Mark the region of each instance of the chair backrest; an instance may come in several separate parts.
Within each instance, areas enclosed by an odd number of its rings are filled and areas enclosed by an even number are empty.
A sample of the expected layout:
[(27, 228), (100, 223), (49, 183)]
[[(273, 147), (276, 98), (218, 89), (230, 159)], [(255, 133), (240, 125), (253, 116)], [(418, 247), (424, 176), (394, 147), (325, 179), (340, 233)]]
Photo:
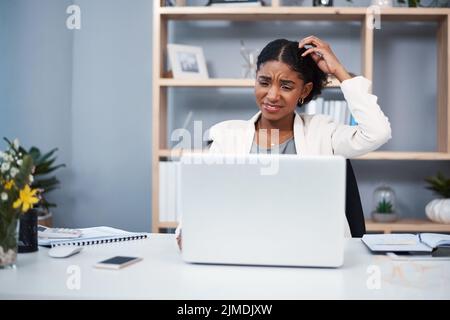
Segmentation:
[(346, 217), (349, 224), (350, 229), (352, 237), (361, 237), (366, 233), (364, 216), (358, 187), (357, 183), (352, 166), (350, 160), (346, 160), (347, 165), (346, 176)]

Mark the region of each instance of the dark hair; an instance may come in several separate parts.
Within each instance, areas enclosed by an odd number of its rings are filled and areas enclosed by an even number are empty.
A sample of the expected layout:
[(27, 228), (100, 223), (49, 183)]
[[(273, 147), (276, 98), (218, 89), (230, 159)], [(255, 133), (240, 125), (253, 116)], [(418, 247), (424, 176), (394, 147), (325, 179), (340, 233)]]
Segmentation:
[[(264, 47), (258, 57), (257, 62), (257, 72), (263, 63), (270, 61), (279, 61), (285, 63), (294, 71), (299, 72), (299, 78), (303, 80), (305, 83), (312, 82), (314, 86), (308, 96), (304, 98), (304, 105), (320, 94), (322, 89), (327, 84), (327, 76), (317, 65), (310, 55), (303, 57), (300, 55), (308, 49), (303, 48), (299, 49), (298, 47), (299, 43), (294, 41), (290, 41), (285, 39), (278, 39), (271, 42)], [(299, 102), (297, 106), (303, 106)]]

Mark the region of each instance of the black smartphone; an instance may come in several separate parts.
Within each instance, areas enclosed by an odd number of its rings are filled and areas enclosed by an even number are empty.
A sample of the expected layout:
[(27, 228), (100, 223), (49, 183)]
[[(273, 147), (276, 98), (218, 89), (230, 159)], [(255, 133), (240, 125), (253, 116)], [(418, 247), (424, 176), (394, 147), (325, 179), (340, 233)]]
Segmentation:
[(94, 267), (98, 268), (111, 269), (120, 269), (140, 261), (143, 259), (138, 257), (118, 256), (116, 256), (99, 262), (94, 265)]

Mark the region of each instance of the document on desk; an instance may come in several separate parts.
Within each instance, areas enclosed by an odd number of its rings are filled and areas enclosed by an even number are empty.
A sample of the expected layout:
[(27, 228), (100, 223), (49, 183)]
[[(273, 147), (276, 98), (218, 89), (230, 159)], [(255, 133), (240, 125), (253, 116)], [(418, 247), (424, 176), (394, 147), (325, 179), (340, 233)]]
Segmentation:
[(403, 252), (426, 253), (432, 253), (433, 247), (428, 245), (421, 240), (421, 234), (378, 234), (370, 235), (372, 234), (367, 234), (363, 236), (362, 240), (372, 252)]
[(54, 239), (40, 238), (38, 240), (38, 244), (42, 246), (51, 246), (51, 247), (63, 245), (73, 245), (80, 246), (101, 244), (106, 243), (128, 241), (132, 240), (145, 239), (150, 235), (147, 233), (137, 232), (130, 232), (119, 229), (103, 226), (99, 227), (95, 227), (80, 229), (82, 233), (81, 237), (74, 239), (62, 239), (52, 238)]

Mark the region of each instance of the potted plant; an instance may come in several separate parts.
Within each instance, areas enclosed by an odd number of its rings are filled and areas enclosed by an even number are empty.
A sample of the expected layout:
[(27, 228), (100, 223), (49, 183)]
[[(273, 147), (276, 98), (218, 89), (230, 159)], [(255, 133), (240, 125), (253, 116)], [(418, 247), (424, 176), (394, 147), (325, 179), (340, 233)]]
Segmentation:
[(435, 222), (442, 223), (450, 224), (450, 179), (447, 179), (440, 171), (436, 176), (427, 178), (424, 180), (430, 184), (426, 188), (433, 191), (438, 194), (441, 198), (435, 199), (428, 203), (425, 208), (426, 214), (429, 219)]
[(32, 159), (35, 167), (34, 174), (34, 179), (31, 185), (33, 189), (41, 190), (40, 197), (40, 201), (35, 206), (35, 210), (37, 211), (38, 219), (38, 224), (43, 225), (48, 227), (52, 227), (52, 213), (49, 209), (56, 207), (56, 204), (48, 201), (47, 197), (50, 192), (58, 188), (59, 188), (60, 182), (56, 176), (49, 176), (49, 174), (62, 167), (65, 167), (65, 164), (53, 165), (56, 160), (55, 152), (59, 149), (55, 148), (44, 154), (42, 154), (40, 149), (34, 146), (32, 146), (28, 151), (21, 147), (19, 150), (24, 154), (29, 155)]
[(395, 192), (389, 187), (384, 185), (374, 190), (374, 199), (375, 207), (372, 213), (372, 219), (377, 222), (392, 222), (398, 220), (398, 215), (395, 209)]

